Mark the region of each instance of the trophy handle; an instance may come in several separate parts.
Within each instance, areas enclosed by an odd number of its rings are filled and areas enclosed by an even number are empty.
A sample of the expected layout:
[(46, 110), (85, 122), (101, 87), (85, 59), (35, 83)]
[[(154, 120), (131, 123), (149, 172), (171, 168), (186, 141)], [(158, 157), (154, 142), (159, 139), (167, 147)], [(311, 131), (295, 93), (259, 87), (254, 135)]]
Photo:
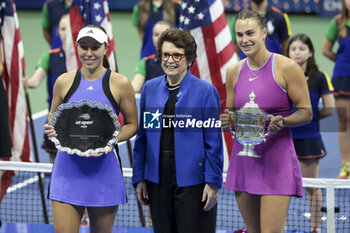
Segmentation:
[[(266, 118), (268, 118), (266, 119), (272, 121), (275, 120), (275, 116), (270, 114), (268, 114)], [(264, 137), (263, 142), (266, 142), (266, 137), (270, 135), (272, 133), (270, 131), (266, 131), (268, 132), (264, 134)]]
[[(234, 129), (230, 127), (230, 131), (232, 134), (232, 138), (235, 139), (235, 133)], [(235, 112), (233, 111), (229, 111), (229, 114), (234, 120), (235, 116)]]

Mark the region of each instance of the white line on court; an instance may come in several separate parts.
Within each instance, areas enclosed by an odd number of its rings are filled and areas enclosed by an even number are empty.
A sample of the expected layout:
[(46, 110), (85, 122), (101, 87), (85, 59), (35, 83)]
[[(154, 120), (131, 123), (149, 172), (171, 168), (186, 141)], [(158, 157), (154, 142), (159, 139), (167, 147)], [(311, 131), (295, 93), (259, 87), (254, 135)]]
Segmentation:
[(38, 112), (32, 115), (32, 119), (35, 120), (37, 119), (48, 115), (48, 110), (45, 110)]
[[(20, 189), (26, 187), (26, 186), (34, 183), (38, 181), (38, 177), (37, 175), (33, 177), (25, 180), (21, 182), (11, 186), (11, 187), (8, 188), (6, 192), (7, 194), (15, 191), (18, 189)], [(43, 175), (42, 176), (43, 178)]]

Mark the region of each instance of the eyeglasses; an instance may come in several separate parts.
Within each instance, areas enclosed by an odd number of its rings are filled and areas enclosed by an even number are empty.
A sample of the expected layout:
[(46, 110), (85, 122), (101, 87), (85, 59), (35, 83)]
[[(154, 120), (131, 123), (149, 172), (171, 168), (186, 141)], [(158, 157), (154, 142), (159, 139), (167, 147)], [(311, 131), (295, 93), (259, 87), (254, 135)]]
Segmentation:
[(173, 60), (173, 61), (177, 63), (179, 63), (184, 56), (185, 58), (185, 54), (175, 53), (162, 53), (161, 56), (161, 60), (165, 62), (167, 62), (168, 61), (171, 56)]

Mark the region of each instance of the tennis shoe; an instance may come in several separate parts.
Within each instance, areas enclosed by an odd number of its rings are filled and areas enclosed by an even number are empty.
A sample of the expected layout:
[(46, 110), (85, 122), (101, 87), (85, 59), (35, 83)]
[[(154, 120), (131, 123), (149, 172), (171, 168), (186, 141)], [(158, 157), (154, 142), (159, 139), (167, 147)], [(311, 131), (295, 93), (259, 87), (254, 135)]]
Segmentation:
[(313, 227), (311, 231), (311, 233), (321, 233), (321, 228), (319, 228)]
[(80, 225), (89, 225), (89, 218), (87, 212), (85, 212), (82, 218)]
[(346, 163), (343, 160), (343, 165), (341, 169), (337, 178), (335, 179), (350, 179), (350, 170)]

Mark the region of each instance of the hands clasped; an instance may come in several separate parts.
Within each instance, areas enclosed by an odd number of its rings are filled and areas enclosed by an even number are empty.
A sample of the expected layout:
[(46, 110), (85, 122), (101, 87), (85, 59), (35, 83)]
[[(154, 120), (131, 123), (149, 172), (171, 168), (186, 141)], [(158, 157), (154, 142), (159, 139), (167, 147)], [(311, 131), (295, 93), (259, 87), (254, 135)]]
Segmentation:
[(270, 123), (268, 127), (268, 131), (272, 132), (270, 133), (275, 133), (279, 131), (283, 128), (285, 127), (283, 123), (283, 121), (284, 117), (280, 115), (276, 116), (270, 121)]
[(219, 120), (220, 118), (221, 124), (221, 128), (226, 130), (230, 130), (234, 129), (235, 121), (233, 117), (233, 112), (231, 112), (227, 109), (225, 109), (223, 114), (221, 114)]

